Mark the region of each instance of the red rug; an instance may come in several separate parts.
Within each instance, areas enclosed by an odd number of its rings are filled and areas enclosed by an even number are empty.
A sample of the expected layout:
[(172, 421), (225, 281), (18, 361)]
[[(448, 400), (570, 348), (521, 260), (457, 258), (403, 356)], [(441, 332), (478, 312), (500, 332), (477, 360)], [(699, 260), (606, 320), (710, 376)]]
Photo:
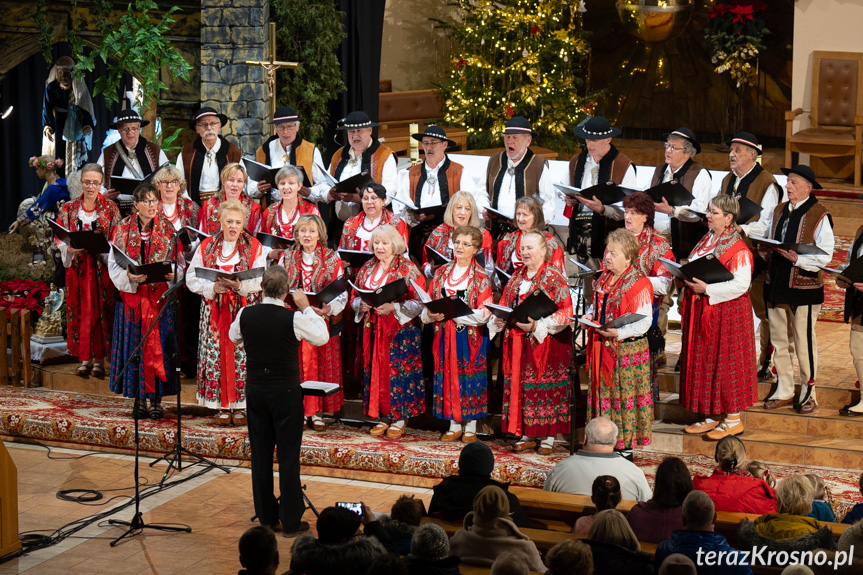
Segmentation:
[[(832, 322), (844, 323), (844, 310), (845, 290), (837, 287), (834, 276), (825, 273), (825, 280), (824, 284), (825, 298), (818, 320)], [(835, 267), (841, 264), (845, 264), (847, 252), (851, 247), (853, 243), (853, 238), (846, 236), (835, 236), (835, 243), (833, 259), (829, 267)]]
[[(21, 438), (120, 452), (134, 451), (134, 422), (130, 419), (131, 401), (117, 398), (48, 390), (40, 388), (28, 389), (0, 387), (0, 435), (13, 440)], [(437, 432), (408, 429), (400, 440), (371, 437), (366, 428), (337, 424), (323, 432), (305, 431), (300, 459), (303, 465), (432, 478), (442, 478), (455, 472), (462, 443), (442, 443)], [(224, 428), (213, 425), (208, 411), (193, 405), (183, 405), (183, 445), (194, 453), (208, 458), (249, 459), (246, 428)], [(546, 457), (531, 452), (513, 453), (505, 440), (486, 440), (494, 453), (496, 465), (493, 477), (499, 481), (541, 488), (549, 471), (568, 455), (568, 449), (558, 444), (553, 455)], [(810, 470), (824, 477), (834, 497), (834, 508), (840, 518), (860, 498), (857, 475), (838, 470)], [(160, 455), (172, 449), (176, 431), (176, 419), (140, 422), (141, 448), (147, 453)], [(636, 451), (635, 460), (652, 485), (657, 465), (669, 454)], [(710, 458), (696, 455), (680, 455), (693, 474), (710, 474), (714, 465)], [(779, 478), (811, 471), (803, 467), (772, 465), (771, 472)]]

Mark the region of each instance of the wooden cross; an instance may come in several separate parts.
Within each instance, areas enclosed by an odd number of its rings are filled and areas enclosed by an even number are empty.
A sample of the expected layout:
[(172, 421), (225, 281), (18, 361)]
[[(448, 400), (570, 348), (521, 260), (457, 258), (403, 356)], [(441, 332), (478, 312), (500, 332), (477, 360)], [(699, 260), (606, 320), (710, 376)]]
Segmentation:
[[(269, 61), (246, 61), (246, 65), (255, 65), (262, 66), (266, 71), (269, 94), (270, 114), (270, 120), (274, 116), (276, 108), (276, 71), (281, 68), (294, 69), (300, 67), (300, 62), (286, 62), (276, 60), (277, 56), (276, 51), (276, 24), (272, 22), (269, 25)], [(271, 134), (275, 134), (275, 126), (271, 124)]]

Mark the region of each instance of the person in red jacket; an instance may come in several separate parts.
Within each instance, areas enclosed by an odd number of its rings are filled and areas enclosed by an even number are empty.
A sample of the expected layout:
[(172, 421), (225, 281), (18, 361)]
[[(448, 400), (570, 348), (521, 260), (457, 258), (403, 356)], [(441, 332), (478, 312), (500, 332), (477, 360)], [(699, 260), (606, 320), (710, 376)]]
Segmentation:
[(776, 493), (764, 480), (754, 477), (746, 468), (746, 452), (743, 442), (735, 436), (727, 436), (717, 443), (715, 451), (715, 460), (718, 466), (710, 477), (696, 476), (693, 480), (694, 489), (706, 492), (715, 505), (717, 511), (752, 513), (762, 514), (775, 513), (777, 508)]

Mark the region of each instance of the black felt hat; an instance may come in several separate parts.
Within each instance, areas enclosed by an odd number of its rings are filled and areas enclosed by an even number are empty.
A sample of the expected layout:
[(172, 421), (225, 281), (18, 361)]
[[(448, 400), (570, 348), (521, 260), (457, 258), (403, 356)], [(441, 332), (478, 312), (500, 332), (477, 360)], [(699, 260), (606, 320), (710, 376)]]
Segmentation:
[(285, 106), (277, 108), (273, 116), (271, 123), (275, 125), (290, 122), (300, 122), (301, 120), (298, 116), (296, 111), (294, 108)]
[(372, 121), (366, 113), (362, 111), (353, 111), (344, 118), (338, 121), (336, 130), (342, 131), (354, 129), (360, 129), (370, 127), (375, 127), (379, 125), (378, 123)]
[(596, 140), (615, 137), (623, 133), (617, 128), (612, 126), (606, 118), (597, 116), (598, 117), (588, 117), (577, 125), (573, 130), (574, 136), (587, 140)]
[(762, 155), (762, 149), (756, 136), (748, 132), (739, 132), (730, 140), (725, 144), (729, 146), (734, 143), (739, 143), (755, 149), (758, 153), (758, 155)]
[(800, 164), (789, 169), (787, 168), (780, 168), (783, 173), (787, 176), (793, 173), (805, 179), (811, 183), (813, 188), (819, 190), (823, 189), (822, 185), (817, 180), (814, 171), (808, 166)]
[(189, 124), (192, 129), (195, 129), (197, 122), (202, 119), (205, 119), (210, 116), (217, 117), (223, 126), (227, 124), (228, 120), (227, 116), (219, 113), (212, 107), (201, 107), (194, 115)]
[(515, 134), (528, 134), (534, 137), (538, 134), (532, 130), (531, 122), (525, 118), (520, 116), (514, 116), (507, 121), (505, 125), (504, 135)]
[(117, 129), (117, 126), (126, 123), (140, 123), (141, 127), (147, 126), (150, 122), (142, 119), (138, 112), (133, 109), (122, 110), (114, 119), (113, 122), (109, 125), (109, 129)]
[(680, 138), (685, 139), (692, 143), (695, 149), (695, 153), (697, 154), (701, 152), (701, 146), (697, 141), (694, 132), (687, 128), (683, 127), (675, 130), (669, 133), (663, 134), (663, 138), (667, 139), (670, 136), (674, 136)]
[(432, 137), (442, 141), (446, 141), (448, 143), (448, 147), (453, 147), (457, 145), (455, 141), (448, 139), (445, 130), (439, 126), (434, 125), (432, 126), (427, 126), (423, 133), (412, 134), (411, 137), (417, 141), (422, 142), (422, 139), (426, 137)]

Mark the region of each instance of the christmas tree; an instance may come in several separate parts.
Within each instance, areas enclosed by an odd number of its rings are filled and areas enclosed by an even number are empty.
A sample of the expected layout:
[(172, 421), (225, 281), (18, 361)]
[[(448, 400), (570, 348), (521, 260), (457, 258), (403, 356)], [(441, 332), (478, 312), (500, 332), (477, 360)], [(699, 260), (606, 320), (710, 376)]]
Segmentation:
[(505, 122), (515, 114), (531, 120), (542, 146), (573, 148), (574, 140), (571, 130), (592, 108), (593, 102), (586, 79), (588, 73), (590, 48), (581, 23), (582, 2), (559, 0), (454, 0), (448, 3), (460, 11), (458, 22), (434, 21), (449, 32), (455, 47), (447, 84), (442, 86), (447, 123), (462, 125), (468, 130), (468, 146), (475, 149), (500, 146)]

